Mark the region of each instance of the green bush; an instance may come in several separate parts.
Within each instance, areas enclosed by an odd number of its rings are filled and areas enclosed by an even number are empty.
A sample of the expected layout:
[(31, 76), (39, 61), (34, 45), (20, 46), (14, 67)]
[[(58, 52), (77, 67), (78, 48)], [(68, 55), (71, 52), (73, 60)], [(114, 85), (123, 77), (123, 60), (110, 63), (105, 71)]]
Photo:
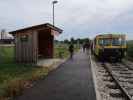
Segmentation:
[(0, 46), (0, 63), (9, 63), (13, 62), (14, 58), (14, 47), (8, 47)]
[(127, 45), (128, 45), (127, 54), (128, 57), (132, 57), (133, 59), (133, 40), (129, 41), (128, 40)]

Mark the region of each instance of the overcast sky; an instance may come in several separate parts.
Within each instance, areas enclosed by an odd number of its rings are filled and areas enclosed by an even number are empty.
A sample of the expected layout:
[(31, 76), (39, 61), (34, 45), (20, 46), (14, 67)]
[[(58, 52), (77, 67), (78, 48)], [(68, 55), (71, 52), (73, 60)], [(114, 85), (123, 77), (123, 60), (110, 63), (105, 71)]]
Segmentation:
[[(56, 4), (55, 9), (55, 23), (56, 25), (64, 30), (63, 34), (58, 37), (58, 39), (62, 40), (64, 39), (73, 37), (78, 38), (90, 37), (92, 38), (96, 35), (100, 33), (123, 33), (127, 34), (128, 38), (129, 39), (133, 39), (133, 0), (59, 0), (58, 4)], [(52, 23), (52, 3), (51, 5), (52, 0), (0, 0), (0, 29), (4, 28), (8, 31), (10, 31), (33, 25), (45, 23), (47, 22)]]

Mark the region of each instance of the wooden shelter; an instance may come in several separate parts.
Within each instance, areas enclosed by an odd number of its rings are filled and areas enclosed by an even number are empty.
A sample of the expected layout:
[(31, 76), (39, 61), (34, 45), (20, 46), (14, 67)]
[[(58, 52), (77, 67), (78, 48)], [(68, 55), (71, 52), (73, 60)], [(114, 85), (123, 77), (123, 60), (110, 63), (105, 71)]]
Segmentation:
[(14, 31), (10, 32), (10, 34), (12, 34), (15, 38), (15, 57), (17, 62), (22, 63), (37, 63), (38, 59), (41, 58), (51, 58), (53, 57), (54, 41), (54, 35), (58, 35), (58, 34), (62, 33), (62, 30), (48, 23), (44, 24), (43, 24), (30, 27)]

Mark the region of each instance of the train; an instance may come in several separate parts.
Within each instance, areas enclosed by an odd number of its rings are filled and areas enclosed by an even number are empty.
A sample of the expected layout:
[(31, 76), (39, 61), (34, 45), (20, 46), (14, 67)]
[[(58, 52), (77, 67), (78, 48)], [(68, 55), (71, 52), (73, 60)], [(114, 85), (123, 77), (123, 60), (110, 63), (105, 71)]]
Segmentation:
[(91, 46), (93, 54), (100, 60), (109, 59), (114, 59), (116, 61), (120, 61), (126, 56), (127, 46), (126, 39), (126, 35), (124, 34), (99, 34), (101, 35), (97, 35), (94, 39), (92, 43), (92, 48)]

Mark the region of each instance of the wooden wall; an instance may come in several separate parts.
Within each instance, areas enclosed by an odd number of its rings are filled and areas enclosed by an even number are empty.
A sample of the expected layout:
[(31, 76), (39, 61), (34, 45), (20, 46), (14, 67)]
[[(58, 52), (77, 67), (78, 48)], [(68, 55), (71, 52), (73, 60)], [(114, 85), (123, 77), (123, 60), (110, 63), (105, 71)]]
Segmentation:
[[(15, 51), (16, 49), (16, 60), (17, 62), (26, 63), (36, 63), (37, 61), (37, 51), (38, 53), (37, 48), (37, 32), (35, 31), (27, 31), (23, 33), (20, 33), (16, 34), (15, 39), (16, 47)], [(26, 40), (22, 40), (23, 35), (24, 36), (26, 36), (29, 38)]]

